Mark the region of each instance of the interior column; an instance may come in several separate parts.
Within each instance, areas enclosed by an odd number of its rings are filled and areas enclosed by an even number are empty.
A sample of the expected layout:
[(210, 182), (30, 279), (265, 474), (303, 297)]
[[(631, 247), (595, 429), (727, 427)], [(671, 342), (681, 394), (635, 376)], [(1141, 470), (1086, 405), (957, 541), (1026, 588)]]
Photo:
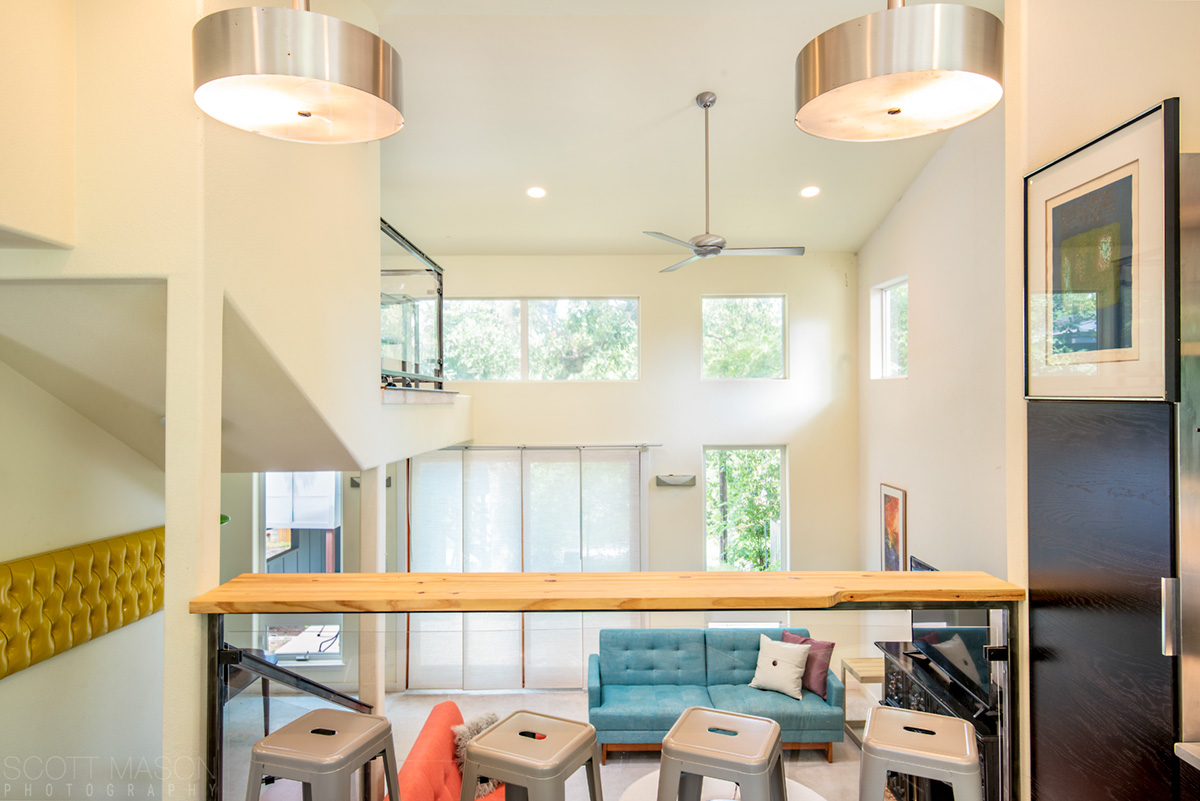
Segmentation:
[[(386, 568), (386, 467), (380, 466), (362, 471), (360, 481), (360, 573), (384, 572)], [(385, 616), (377, 614), (359, 615), (359, 699), (374, 706), (374, 714), (385, 715)], [(372, 767), (372, 796), (382, 799), (383, 777), (381, 766)]]

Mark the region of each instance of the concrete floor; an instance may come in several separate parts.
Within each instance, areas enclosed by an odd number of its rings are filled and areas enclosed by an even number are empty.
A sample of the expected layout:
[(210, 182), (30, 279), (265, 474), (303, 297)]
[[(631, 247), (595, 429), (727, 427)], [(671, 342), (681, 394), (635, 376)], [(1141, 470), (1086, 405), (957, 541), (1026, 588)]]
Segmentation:
[[(456, 701), (466, 720), (491, 711), (502, 717), (515, 710), (522, 709), (587, 721), (587, 693), (582, 691), (450, 692), (413, 691), (388, 695), (386, 713), (392, 723), (398, 757), (402, 763), (433, 706), (445, 700)], [(829, 765), (820, 751), (788, 751), (785, 757), (785, 777), (811, 789), (827, 801), (858, 801), (859, 748), (848, 739), (834, 745), (834, 762)], [(257, 682), (226, 705), (224, 777), (225, 799), (245, 799), (250, 749), (263, 735), (262, 704)], [(632, 783), (658, 768), (659, 755), (652, 752), (618, 752), (610, 755), (601, 773), (604, 797), (610, 801), (654, 801), (638, 797), (621, 798)], [(307, 696), (282, 694), (272, 685), (271, 704), (272, 731), (325, 703)], [(581, 770), (567, 782), (567, 801), (587, 801), (586, 777)], [(280, 782), (263, 790), (263, 799), (299, 798), (298, 788), (290, 782)], [(870, 701), (853, 697), (847, 700), (850, 714)]]

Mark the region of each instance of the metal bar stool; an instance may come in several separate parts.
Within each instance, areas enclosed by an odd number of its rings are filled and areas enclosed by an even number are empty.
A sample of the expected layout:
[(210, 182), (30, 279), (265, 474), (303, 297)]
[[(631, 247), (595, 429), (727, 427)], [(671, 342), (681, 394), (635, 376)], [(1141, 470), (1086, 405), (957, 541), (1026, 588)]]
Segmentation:
[(782, 761), (781, 728), (775, 720), (699, 707), (692, 707), (684, 711), (663, 740), (657, 801), (699, 801), (704, 776), (736, 782), (742, 790), (742, 797), (748, 801), (786, 801), (785, 780)]
[(378, 756), (382, 756), (389, 797), (394, 800), (400, 798), (397, 787), (397, 764), (390, 724), (387, 718), (333, 709), (318, 709), (306, 714), (259, 741), (253, 746), (246, 800), (257, 801), (264, 776), (290, 779), (303, 782), (303, 801), (351, 801), (351, 775)]
[(941, 780), (952, 785), (955, 801), (982, 801), (982, 778), (974, 726), (964, 719), (878, 705), (871, 710), (863, 735), (860, 771), (860, 801), (880, 801), (884, 796), (887, 772), (891, 771), (919, 777)]
[(480, 776), (505, 782), (505, 801), (565, 801), (565, 782), (581, 765), (586, 767), (591, 801), (603, 801), (599, 768), (600, 754), (594, 727), (590, 724), (519, 710), (474, 737), (466, 744), (460, 801), (474, 801), (476, 785)]

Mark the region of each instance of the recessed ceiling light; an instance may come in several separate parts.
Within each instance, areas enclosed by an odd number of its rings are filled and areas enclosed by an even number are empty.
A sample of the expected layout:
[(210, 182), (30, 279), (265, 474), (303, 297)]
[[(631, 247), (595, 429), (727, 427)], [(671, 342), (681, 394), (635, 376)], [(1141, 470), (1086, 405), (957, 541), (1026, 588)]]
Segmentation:
[(534, 186), (527, 189), (527, 195), (532, 198), (539, 199), (546, 197), (547, 191), (543, 188)]
[(799, 193), (801, 197), (810, 198), (817, 196), (820, 192), (820, 187), (813, 185), (807, 186), (801, 189)]

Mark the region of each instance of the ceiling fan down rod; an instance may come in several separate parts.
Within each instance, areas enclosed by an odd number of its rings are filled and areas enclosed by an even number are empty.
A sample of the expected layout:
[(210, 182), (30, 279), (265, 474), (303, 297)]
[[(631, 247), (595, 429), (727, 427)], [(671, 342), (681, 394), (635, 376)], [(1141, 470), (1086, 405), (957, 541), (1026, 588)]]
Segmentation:
[(704, 109), (704, 131), (705, 141), (704, 145), (705, 157), (705, 235), (710, 234), (709, 165), (709, 110), (716, 101), (716, 96), (712, 91), (699, 93), (696, 98), (696, 103)]

